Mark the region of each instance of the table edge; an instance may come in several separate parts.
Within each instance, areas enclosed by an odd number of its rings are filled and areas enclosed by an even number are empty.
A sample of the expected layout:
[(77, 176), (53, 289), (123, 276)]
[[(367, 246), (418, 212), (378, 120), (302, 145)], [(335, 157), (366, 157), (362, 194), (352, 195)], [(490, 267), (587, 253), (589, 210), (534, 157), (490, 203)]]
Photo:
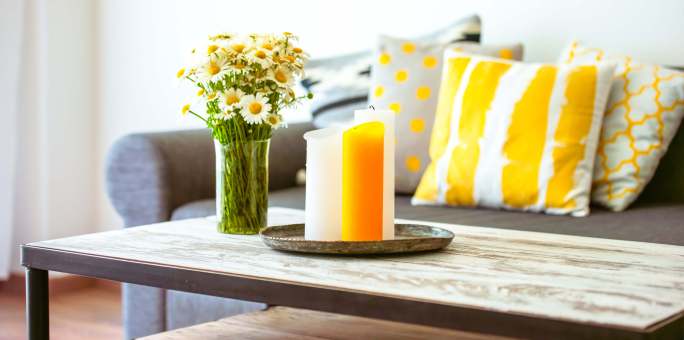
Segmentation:
[[(23, 266), (155, 287), (266, 303), (403, 322), (460, 330), (482, 332), (489, 325), (489, 331), (499, 335), (517, 335), (521, 329), (526, 337), (562, 331), (558, 337), (583, 337), (596, 334), (639, 339), (684, 330), (684, 311), (655, 322), (645, 328), (603, 323), (581, 322), (522, 313), (505, 312), (468, 305), (442, 304), (432, 301), (333, 287), (280, 280), (271, 280), (263, 278), (172, 265), (91, 254), (28, 244), (22, 244), (21, 249), (21, 262)], [(371, 309), (358, 308), (364, 304), (377, 308)], [(407, 315), (430, 315), (431, 317), (411, 317)], [(454, 318), (468, 322), (454, 323)], [(490, 329), (494, 323), (499, 329)], [(227, 285), (225, 281), (231, 281), (232, 285)]]

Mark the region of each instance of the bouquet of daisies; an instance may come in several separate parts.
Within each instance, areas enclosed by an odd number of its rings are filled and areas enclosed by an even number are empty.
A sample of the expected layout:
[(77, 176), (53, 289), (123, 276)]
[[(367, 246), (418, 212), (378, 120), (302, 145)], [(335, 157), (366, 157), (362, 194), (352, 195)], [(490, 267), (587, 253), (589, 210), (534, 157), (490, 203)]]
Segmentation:
[(181, 111), (183, 115), (191, 114), (202, 120), (212, 132), (215, 141), (217, 169), (216, 173), (218, 230), (223, 233), (254, 234), (267, 225), (268, 165), (268, 153), (272, 131), (284, 125), (281, 113), (284, 108), (295, 104), (304, 97), (296, 97), (293, 89), (295, 78), (301, 77), (308, 56), (297, 44), (297, 37), (289, 33), (276, 34), (255, 34), (245, 35), (221, 34), (210, 37), (206, 45), (192, 51), (196, 63), (178, 71), (177, 77), (190, 82), (196, 89), (197, 99), (194, 104), (185, 104)]
[[(284, 126), (281, 110), (298, 102), (304, 97), (297, 97), (293, 89), (295, 80), (303, 75), (303, 68), (309, 56), (297, 45), (297, 36), (287, 32), (280, 34), (253, 34), (245, 35), (221, 34), (210, 36), (206, 46), (192, 50), (194, 65), (179, 70), (176, 76), (194, 84), (197, 88), (197, 99), (194, 104), (185, 104), (181, 111), (183, 115), (191, 114), (204, 121), (211, 130), (215, 139), (222, 144), (253, 140), (263, 140), (271, 137), (272, 130)], [(305, 97), (311, 98), (311, 93)]]

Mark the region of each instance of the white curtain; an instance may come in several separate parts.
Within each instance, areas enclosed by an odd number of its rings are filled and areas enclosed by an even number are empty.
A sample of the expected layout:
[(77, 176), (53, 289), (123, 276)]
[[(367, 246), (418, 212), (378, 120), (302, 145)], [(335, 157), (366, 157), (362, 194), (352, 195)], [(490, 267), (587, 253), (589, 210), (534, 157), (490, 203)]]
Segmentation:
[(101, 168), (94, 163), (95, 114), (94, 109), (94, 14), (95, 6), (91, 0), (0, 0), (0, 142), (0, 280), (6, 279), (10, 273), (21, 273), (19, 244), (92, 232), (94, 225), (94, 212), (93, 205), (95, 172)]
[(22, 50), (23, 21), (24, 17), (23, 10), (24, 4), (23, 0), (0, 0), (0, 59), (0, 102), (2, 106), (0, 129), (0, 178), (0, 280), (7, 279), (10, 270), (13, 251), (13, 213), (14, 207), (13, 200), (15, 192), (14, 187), (14, 180), (16, 167), (17, 133), (17, 126), (19, 95), (19, 73)]

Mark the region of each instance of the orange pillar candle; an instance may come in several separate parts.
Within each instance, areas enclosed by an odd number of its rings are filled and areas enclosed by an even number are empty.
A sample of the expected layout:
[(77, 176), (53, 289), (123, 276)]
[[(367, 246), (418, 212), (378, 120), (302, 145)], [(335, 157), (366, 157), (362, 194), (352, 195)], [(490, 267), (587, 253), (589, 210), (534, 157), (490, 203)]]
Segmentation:
[(342, 162), (342, 241), (360, 241), (383, 240), (383, 189), (385, 130), (383, 122), (373, 121), (352, 127), (343, 133)]

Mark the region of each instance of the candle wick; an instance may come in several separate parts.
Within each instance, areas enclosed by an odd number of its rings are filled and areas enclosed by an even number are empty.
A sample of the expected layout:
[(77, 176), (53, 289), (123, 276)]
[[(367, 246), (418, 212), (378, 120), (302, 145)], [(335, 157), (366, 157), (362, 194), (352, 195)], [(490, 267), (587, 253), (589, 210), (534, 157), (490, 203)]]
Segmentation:
[(375, 107), (373, 105), (369, 105), (369, 109), (375, 110)]

